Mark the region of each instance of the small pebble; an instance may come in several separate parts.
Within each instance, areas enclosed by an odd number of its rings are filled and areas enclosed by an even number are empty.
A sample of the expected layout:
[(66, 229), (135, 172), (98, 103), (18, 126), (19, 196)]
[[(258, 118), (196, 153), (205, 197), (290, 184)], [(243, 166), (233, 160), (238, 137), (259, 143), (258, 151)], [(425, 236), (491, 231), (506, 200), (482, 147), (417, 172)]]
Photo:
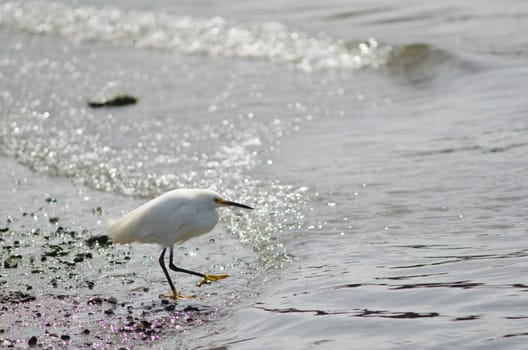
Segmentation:
[(88, 300), (87, 304), (89, 305), (98, 304), (96, 305), (101, 305), (103, 301), (101, 298), (97, 297), (95, 298), (91, 298), (93, 299)]
[(187, 312), (200, 311), (199, 308), (191, 306), (188, 306), (182, 311)]
[(33, 347), (37, 345), (38, 340), (36, 336), (32, 336), (28, 341), (28, 345), (31, 347)]
[(111, 245), (111, 241), (107, 235), (99, 235), (97, 236), (93, 236), (87, 239), (86, 241), (87, 245), (91, 248), (93, 248), (98, 245), (100, 247), (107, 247)]
[(18, 265), (18, 259), (15, 258), (11, 256), (4, 260), (4, 268), (16, 268)]

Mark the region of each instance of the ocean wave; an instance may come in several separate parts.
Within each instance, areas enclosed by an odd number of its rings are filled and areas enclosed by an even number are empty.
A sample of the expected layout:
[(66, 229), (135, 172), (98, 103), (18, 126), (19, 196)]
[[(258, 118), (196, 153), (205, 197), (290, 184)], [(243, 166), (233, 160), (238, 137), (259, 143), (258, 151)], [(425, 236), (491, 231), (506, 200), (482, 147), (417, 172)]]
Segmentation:
[(392, 50), (392, 46), (379, 44), (374, 38), (352, 43), (346, 40), (333, 38), (322, 34), (314, 36), (303, 32), (292, 30), (281, 23), (273, 22), (248, 24), (232, 22), (221, 17), (199, 18), (144, 11), (124, 10), (113, 7), (72, 6), (66, 3), (42, 1), (9, 1), (0, 6), (0, 29), (25, 32), (41, 35), (56, 35), (74, 42), (96, 42), (124, 46), (210, 56), (261, 60), (292, 65), (306, 71), (337, 69), (355, 70), (367, 67), (376, 68), (385, 64)]

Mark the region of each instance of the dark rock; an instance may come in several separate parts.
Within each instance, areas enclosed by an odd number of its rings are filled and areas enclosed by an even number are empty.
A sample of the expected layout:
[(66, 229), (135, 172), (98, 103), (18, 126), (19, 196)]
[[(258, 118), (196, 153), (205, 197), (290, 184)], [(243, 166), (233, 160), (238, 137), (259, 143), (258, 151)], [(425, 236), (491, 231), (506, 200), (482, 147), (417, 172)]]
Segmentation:
[(84, 261), (85, 258), (93, 258), (93, 257), (92, 253), (88, 252), (86, 253), (78, 253), (75, 255), (74, 262), (80, 262)]
[(107, 315), (112, 315), (114, 314), (114, 310), (112, 309), (108, 309), (103, 312)]
[(38, 338), (36, 336), (32, 336), (28, 341), (28, 346), (32, 347), (36, 346), (38, 342)]
[(49, 220), (49, 222), (53, 224), (57, 224), (59, 220), (59, 217), (50, 217)]
[(96, 297), (94, 298), (93, 298), (89, 300), (88, 300), (87, 304), (90, 305), (100, 305), (104, 302), (103, 301), (101, 298), (97, 297)]
[(10, 256), (4, 260), (4, 268), (16, 268), (18, 265), (19, 258), (15, 256)]
[(188, 306), (182, 311), (187, 312), (196, 312), (200, 311), (200, 309), (196, 307), (190, 306)]
[(69, 341), (71, 339), (69, 335), (65, 334), (63, 336), (62, 334), (60, 338), (65, 341)]
[(90, 330), (88, 329), (84, 329), (83, 332), (83, 334), (87, 335), (90, 334)]
[(5, 228), (0, 228), (0, 233), (7, 232), (9, 231), (9, 228), (7, 227), (3, 227)]
[(25, 303), (36, 300), (37, 298), (32, 295), (23, 292), (17, 291), (15, 292), (11, 291), (6, 294), (0, 293), (0, 303), (7, 303), (16, 304)]
[[(74, 262), (67, 261), (63, 260), (59, 260), (62, 261), (60, 262), (66, 265), (71, 267), (75, 266), (76, 263)], [(70, 277), (71, 279), (71, 276)]]
[(156, 334), (156, 330), (152, 329), (147, 329), (149, 330), (145, 330), (144, 333), (145, 335), (150, 336), (151, 336)]
[(106, 98), (90, 100), (88, 101), (88, 105), (93, 108), (108, 107), (116, 107), (130, 105), (135, 104), (139, 101), (136, 97), (125, 94), (119, 94), (114, 96)]
[(97, 246), (102, 247), (107, 247), (111, 246), (112, 242), (111, 241), (107, 235), (100, 235), (96, 236), (92, 236), (86, 240), (87, 245), (91, 248), (93, 248)]
[(111, 297), (107, 299), (107, 302), (114, 305), (117, 304), (118, 301), (117, 298), (113, 297)]
[(63, 247), (59, 245), (49, 245), (49, 249), (50, 248), (52, 249), (47, 251), (41, 256), (52, 257), (61, 257), (69, 254), (69, 251), (63, 249)]
[(53, 197), (48, 197), (47, 199), (46, 197), (46, 202), (49, 203), (56, 203), (57, 201), (57, 199)]

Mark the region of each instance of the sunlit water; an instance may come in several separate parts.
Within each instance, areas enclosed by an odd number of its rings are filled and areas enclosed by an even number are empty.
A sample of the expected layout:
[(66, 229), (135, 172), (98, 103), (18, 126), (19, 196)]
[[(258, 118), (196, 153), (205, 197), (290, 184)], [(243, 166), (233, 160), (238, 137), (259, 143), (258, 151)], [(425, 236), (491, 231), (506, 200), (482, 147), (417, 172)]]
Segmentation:
[[(526, 4), (519, 2), (507, 7), (482, 3), (415, 5), (326, 2), (204, 4), (200, 2), (116, 2), (113, 8), (98, 1), (67, 3), (8, 1), (0, 5), (0, 151), (6, 171), (2, 176), (2, 260), (20, 254), (18, 267), (2, 270), (3, 307), (1, 322), (3, 345), (26, 343), (34, 334), (42, 344), (102, 348), (123, 346), (169, 348), (367, 348), (457, 348), (522, 349), (527, 341), (528, 242), (525, 222), (528, 205), (526, 184), (528, 133), (526, 93)], [(214, 232), (178, 247), (178, 264), (195, 270), (228, 272), (232, 278), (198, 289), (194, 277), (176, 276), (178, 289), (198, 294), (198, 299), (169, 307), (157, 298), (168, 289), (157, 263), (157, 246), (89, 247), (84, 239), (104, 233), (104, 222), (169, 189), (178, 187), (210, 187), (230, 198), (256, 207), (255, 212), (222, 211), (222, 223)], [(140, 97), (137, 106), (91, 110), (86, 100), (122, 91)], [(37, 298), (33, 301), (12, 297), (16, 290)]]

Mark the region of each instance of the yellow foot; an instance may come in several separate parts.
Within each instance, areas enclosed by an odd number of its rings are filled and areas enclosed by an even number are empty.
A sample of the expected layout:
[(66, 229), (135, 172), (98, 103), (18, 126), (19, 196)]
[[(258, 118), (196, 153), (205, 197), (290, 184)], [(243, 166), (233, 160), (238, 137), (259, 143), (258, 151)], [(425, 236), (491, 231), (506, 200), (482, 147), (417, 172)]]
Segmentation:
[(209, 282), (215, 282), (221, 279), (224, 279), (230, 276), (226, 274), (218, 275), (205, 274), (203, 279), (198, 283), (198, 287), (200, 287), (205, 284)]
[(194, 294), (189, 295), (185, 296), (180, 294), (177, 292), (176, 292), (172, 294), (161, 294), (159, 297), (163, 299), (171, 299), (175, 300), (184, 299), (192, 299), (196, 297), (196, 295)]

